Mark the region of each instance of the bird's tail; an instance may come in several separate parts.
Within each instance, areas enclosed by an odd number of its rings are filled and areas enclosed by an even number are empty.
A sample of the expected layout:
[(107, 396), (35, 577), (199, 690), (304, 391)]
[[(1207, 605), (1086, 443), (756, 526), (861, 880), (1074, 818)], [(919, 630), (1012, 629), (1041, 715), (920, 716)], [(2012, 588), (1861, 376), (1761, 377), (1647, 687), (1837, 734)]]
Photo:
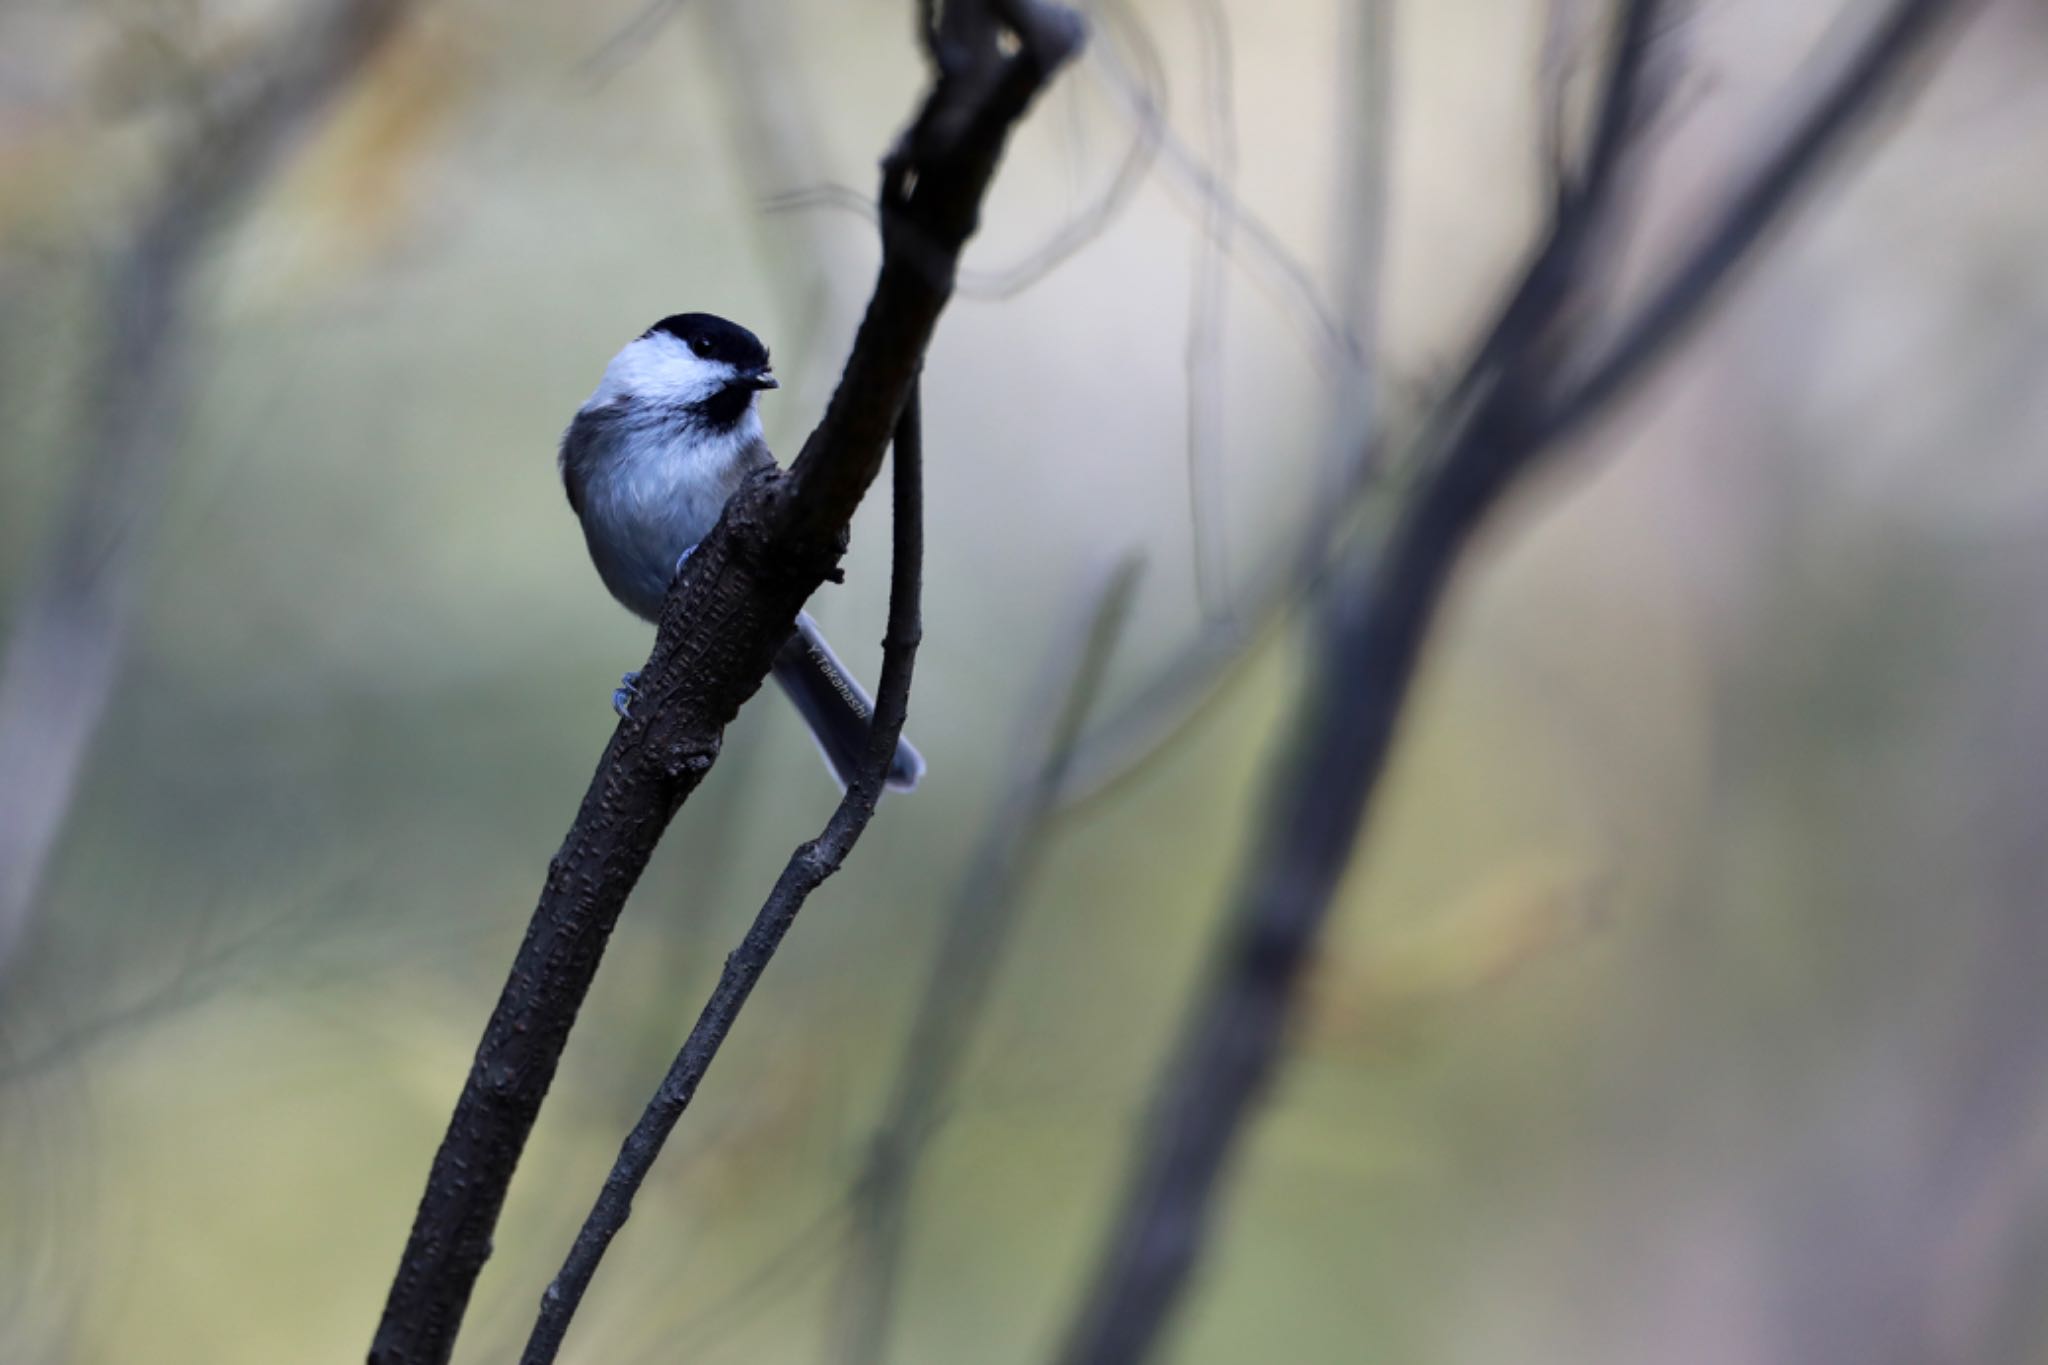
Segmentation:
[[(797, 629), (775, 659), (772, 674), (803, 717), (835, 781), (844, 791), (858, 772), (867, 751), (874, 702), (836, 656), (807, 612), (798, 614)], [(884, 783), (892, 790), (914, 790), (927, 768), (922, 757), (907, 739), (900, 739)]]

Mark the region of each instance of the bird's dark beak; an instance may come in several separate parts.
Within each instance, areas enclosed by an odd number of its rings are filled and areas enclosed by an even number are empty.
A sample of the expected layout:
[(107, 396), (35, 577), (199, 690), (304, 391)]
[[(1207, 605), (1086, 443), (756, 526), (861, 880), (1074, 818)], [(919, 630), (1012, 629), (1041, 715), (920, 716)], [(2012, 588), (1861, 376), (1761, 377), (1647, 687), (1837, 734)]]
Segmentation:
[(741, 376), (741, 382), (747, 387), (754, 390), (766, 390), (778, 388), (779, 382), (770, 369), (764, 367), (758, 370), (747, 372)]

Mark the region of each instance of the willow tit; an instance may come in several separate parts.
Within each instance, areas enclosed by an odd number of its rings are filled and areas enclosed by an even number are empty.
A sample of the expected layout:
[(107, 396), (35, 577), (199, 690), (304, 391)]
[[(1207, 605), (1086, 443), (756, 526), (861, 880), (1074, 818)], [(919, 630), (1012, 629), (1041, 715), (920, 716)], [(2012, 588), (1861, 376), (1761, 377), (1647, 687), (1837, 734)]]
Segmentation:
[[(570, 505), (580, 519), (590, 554), (605, 585), (619, 602), (646, 620), (657, 622), (669, 584), (698, 542), (713, 529), (728, 498), (750, 474), (775, 464), (763, 437), (755, 400), (760, 391), (778, 387), (765, 347), (751, 331), (714, 315), (695, 313), (666, 317), (619, 351), (563, 436), (558, 458)], [(865, 755), (873, 702), (830, 649), (811, 617), (799, 614), (794, 632), (773, 663), (773, 676), (801, 714), (837, 783), (848, 786)], [(914, 746), (902, 740), (885, 778), (891, 789), (912, 790), (926, 769)], [(636, 694), (637, 675), (628, 673), (614, 695), (614, 707), (624, 716)]]

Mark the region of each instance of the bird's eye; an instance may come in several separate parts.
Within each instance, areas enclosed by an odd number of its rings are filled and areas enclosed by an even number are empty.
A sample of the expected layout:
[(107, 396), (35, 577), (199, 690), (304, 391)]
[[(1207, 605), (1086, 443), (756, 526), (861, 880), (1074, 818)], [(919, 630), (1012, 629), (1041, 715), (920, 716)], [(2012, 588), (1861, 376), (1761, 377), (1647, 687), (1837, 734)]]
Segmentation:
[(699, 337), (692, 340), (691, 345), (694, 352), (701, 357), (709, 357), (712, 349), (712, 344), (708, 338)]

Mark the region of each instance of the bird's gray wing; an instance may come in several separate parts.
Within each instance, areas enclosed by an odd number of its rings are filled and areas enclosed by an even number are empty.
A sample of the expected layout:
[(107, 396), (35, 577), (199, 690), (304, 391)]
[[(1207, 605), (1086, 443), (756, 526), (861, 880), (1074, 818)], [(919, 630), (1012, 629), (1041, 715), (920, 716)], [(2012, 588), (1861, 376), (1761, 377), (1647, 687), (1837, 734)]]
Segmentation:
[(585, 511), (587, 485), (602, 456), (604, 447), (617, 438), (618, 414), (609, 407), (580, 410), (563, 434), (558, 453), (558, 462), (568, 500), (573, 511), (581, 518)]

